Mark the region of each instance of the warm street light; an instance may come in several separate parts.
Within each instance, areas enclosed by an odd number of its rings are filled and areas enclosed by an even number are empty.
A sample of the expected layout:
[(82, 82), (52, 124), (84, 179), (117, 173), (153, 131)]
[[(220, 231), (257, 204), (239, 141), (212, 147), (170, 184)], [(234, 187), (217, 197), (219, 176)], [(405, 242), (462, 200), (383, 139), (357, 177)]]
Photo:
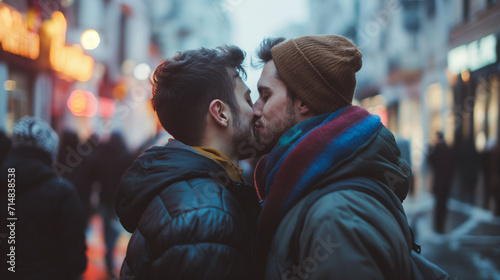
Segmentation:
[(12, 80), (6, 80), (4, 83), (4, 89), (7, 91), (13, 91), (16, 87), (16, 81)]
[(84, 31), (81, 36), (81, 43), (84, 49), (88, 50), (92, 50), (98, 47), (98, 46), (100, 42), (100, 37), (97, 31), (93, 30), (94, 29), (91, 29)]
[(468, 69), (464, 69), (463, 71), (462, 69), (461, 75), (463, 82), (467, 83), (470, 79), (470, 73)]

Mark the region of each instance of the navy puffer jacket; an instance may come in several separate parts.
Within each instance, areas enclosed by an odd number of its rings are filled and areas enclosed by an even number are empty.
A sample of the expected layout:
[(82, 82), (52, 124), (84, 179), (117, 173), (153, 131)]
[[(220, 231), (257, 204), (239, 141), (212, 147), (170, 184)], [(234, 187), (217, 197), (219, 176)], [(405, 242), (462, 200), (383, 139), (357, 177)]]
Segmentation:
[(254, 239), (255, 225), (259, 210), (258, 199), (255, 189), (249, 184), (233, 182), (222, 167), (215, 162), (198, 154), (194, 149), (174, 140), (165, 145), (151, 148), (138, 158), (126, 173), (118, 189), (115, 205), (116, 211), (124, 228), (133, 234), (129, 242), (126, 257), (122, 266), (121, 279), (162, 279), (246, 279), (251, 277), (250, 270)]

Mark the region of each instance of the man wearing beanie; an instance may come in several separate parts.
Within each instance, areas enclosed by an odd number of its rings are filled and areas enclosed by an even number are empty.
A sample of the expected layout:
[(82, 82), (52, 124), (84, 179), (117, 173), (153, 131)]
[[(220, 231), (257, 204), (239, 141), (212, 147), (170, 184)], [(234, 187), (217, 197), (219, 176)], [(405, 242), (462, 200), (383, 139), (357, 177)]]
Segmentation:
[[(7, 204), (1, 212), (2, 221), (6, 222), (11, 227), (3, 227), (2, 232), (9, 229), (9, 236), (15, 236), (7, 242), (1, 242), (2, 268), (0, 279), (65, 279), (78, 279), (85, 270), (87, 262), (84, 229), (83, 215), (76, 192), (71, 184), (64, 179), (57, 177), (51, 165), (55, 160), (58, 148), (58, 137), (55, 131), (43, 120), (33, 117), (24, 117), (14, 124), (12, 140), (13, 150), (1, 166), (2, 176), (5, 180), (9, 179), (9, 185), (3, 187), (4, 193), (3, 199), (9, 198), (11, 208), (8, 214)], [(8, 259), (4, 260), (7, 255)]]
[(380, 122), (380, 118), (359, 107), (351, 105), (356, 85), (355, 73), (362, 67), (362, 55), (358, 48), (345, 37), (330, 35), (300, 37), (286, 41), (282, 38), (264, 40), (257, 55), (264, 64), (258, 87), (260, 97), (254, 106), (255, 130), (263, 152), (267, 153), (257, 165), (255, 175), (258, 192), (264, 203), (259, 222), (258, 237), (258, 253), (262, 262), (261, 268), (265, 279), (409, 279), (412, 273), (410, 255), (412, 241), (409, 228), (400, 226), (399, 220), (407, 221), (404, 212), (393, 214), (376, 195), (366, 193), (363, 187), (376, 188), (375, 193), (381, 193), (400, 205), (408, 191), (411, 175), (408, 165), (401, 157), (393, 136)]

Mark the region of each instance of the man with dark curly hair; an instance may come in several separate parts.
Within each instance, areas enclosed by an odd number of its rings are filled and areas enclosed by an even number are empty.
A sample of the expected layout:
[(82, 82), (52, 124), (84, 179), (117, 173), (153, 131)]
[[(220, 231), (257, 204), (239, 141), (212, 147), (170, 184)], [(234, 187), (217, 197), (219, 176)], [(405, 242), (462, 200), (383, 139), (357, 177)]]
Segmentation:
[(121, 272), (121, 278), (146, 279), (251, 279), (250, 266), (253, 249), (255, 226), (259, 211), (258, 197), (254, 188), (244, 180), (237, 161), (246, 157), (241, 151), (253, 141), (253, 115), (250, 91), (240, 78), (246, 74), (241, 64), (245, 55), (239, 48), (226, 46), (215, 49), (202, 49), (186, 51), (160, 63), (154, 72), (152, 104), (162, 125), (175, 139), (164, 146), (152, 147), (138, 158), (124, 176), (118, 190), (114, 206), (124, 228), (133, 234), (130, 240)]

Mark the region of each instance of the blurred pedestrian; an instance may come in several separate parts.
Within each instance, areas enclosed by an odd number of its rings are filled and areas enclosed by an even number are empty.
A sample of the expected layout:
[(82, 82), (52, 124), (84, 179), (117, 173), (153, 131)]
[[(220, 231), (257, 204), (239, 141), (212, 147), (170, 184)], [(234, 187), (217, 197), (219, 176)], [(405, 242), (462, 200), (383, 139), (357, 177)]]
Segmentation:
[(450, 194), (454, 165), (453, 166), (454, 158), (453, 150), (446, 144), (442, 132), (437, 132), (435, 144), (429, 151), (428, 157), (428, 161), (433, 171), (433, 176), (432, 191), (435, 199), (434, 220), (433, 227), (435, 232), (440, 233), (444, 233), (447, 213), (447, 203)]
[(11, 149), (11, 141), (4, 131), (0, 131), (0, 165), (1, 165), (3, 161), (4, 161)]
[(82, 160), (81, 167), (75, 171), (77, 171), (82, 190), (81, 196), (85, 201), (85, 206), (87, 218), (87, 224), (91, 218), (97, 211), (98, 206), (92, 199), (93, 194), (96, 193), (96, 186), (99, 179), (99, 171), (101, 170), (100, 159), (101, 161), (100, 154), (101, 138), (94, 132), (87, 140), (80, 144), (85, 151)]
[(245, 157), (240, 150), (254, 140), (250, 91), (239, 76), (245, 73), (241, 65), (245, 55), (239, 48), (226, 46), (215, 49), (203, 48), (184, 52), (162, 62), (154, 71), (152, 104), (162, 125), (176, 140), (171, 140), (164, 146), (155, 146), (145, 151), (126, 173), (119, 187), (115, 203), (116, 211), (124, 228), (133, 233), (121, 271), (121, 277), (131, 276), (135, 279), (219, 279), (251, 279), (254, 231), (259, 209), (258, 198), (254, 188), (244, 180), (241, 169), (236, 163)]
[[(258, 192), (265, 201), (259, 223), (258, 237), (259, 243), (258, 258), (262, 261), (266, 279), (409, 279), (413, 276), (410, 255), (412, 239), (406, 217), (399, 211), (393, 213), (376, 194), (383, 193), (383, 197), (388, 197), (397, 208), (402, 209), (401, 201), (406, 197), (412, 176), (407, 162), (402, 158), (392, 133), (382, 125), (380, 118), (357, 106), (351, 105), (356, 85), (355, 73), (362, 67), (362, 54), (354, 44), (344, 37), (332, 35), (311, 35), (288, 40), (281, 38), (267, 39), (262, 42), (258, 55), (264, 65), (258, 84), (259, 98), (253, 106), (256, 134), (265, 155), (257, 165), (255, 175)], [(358, 186), (362, 190), (371, 189), (369, 193), (356, 190), (354, 186)]]
[(477, 151), (473, 140), (470, 137), (460, 144), (460, 148), (458, 152), (458, 172), (460, 191), (460, 199), (468, 203), (474, 204), (476, 186), (478, 178), (478, 170), (480, 166), (479, 160), (479, 155)]
[(113, 132), (108, 141), (101, 144), (97, 151), (97, 160), (95, 164), (99, 167), (96, 171), (98, 175), (98, 181), (101, 183), (99, 212), (103, 221), (103, 226), (106, 249), (105, 258), (108, 274), (113, 277), (115, 274), (113, 270), (114, 265), (113, 254), (114, 249), (119, 233), (119, 224), (114, 207), (114, 199), (116, 190), (121, 179), (126, 170), (132, 164), (133, 158), (127, 147), (121, 134), (117, 132)]
[(500, 141), (497, 140), (497, 142), (491, 152), (491, 171), (492, 169), (491, 176), (490, 185), (489, 189), (490, 189), (493, 196), (495, 202), (494, 215), (500, 216)]
[(489, 209), (490, 198), (494, 197), (494, 192), (492, 188), (492, 183), (491, 181), (493, 169), (493, 162), (492, 155), (494, 147), (494, 143), (490, 139), (486, 144), (483, 150), (479, 155), (480, 161), (480, 169), (482, 173), (483, 177), (483, 198), (482, 205), (484, 209)]
[(58, 164), (67, 168), (60, 175), (72, 183), (75, 187), (81, 203), (84, 215), (84, 221), (86, 226), (87, 226), (93, 211), (90, 200), (93, 184), (97, 179), (97, 160), (95, 157), (97, 146), (97, 139), (90, 141), (91, 138), (85, 142), (81, 144), (77, 133), (66, 129), (61, 136), (61, 142), (58, 155)]
[[(15, 210), (13, 215), (16, 219), (15, 224), (15, 274), (3, 269), (1, 279), (11, 279), (12, 275), (22, 280), (35, 279), (60, 280), (78, 279), (85, 269), (87, 261), (85, 253), (86, 250), (82, 209), (74, 187), (67, 180), (57, 177), (55, 172), (50, 165), (55, 161), (58, 147), (58, 137), (54, 130), (43, 120), (32, 117), (24, 117), (15, 124), (13, 131), (13, 151), (3, 164), (1, 171), (13, 170), (15, 177)], [(7, 211), (1, 211), (2, 215)]]

